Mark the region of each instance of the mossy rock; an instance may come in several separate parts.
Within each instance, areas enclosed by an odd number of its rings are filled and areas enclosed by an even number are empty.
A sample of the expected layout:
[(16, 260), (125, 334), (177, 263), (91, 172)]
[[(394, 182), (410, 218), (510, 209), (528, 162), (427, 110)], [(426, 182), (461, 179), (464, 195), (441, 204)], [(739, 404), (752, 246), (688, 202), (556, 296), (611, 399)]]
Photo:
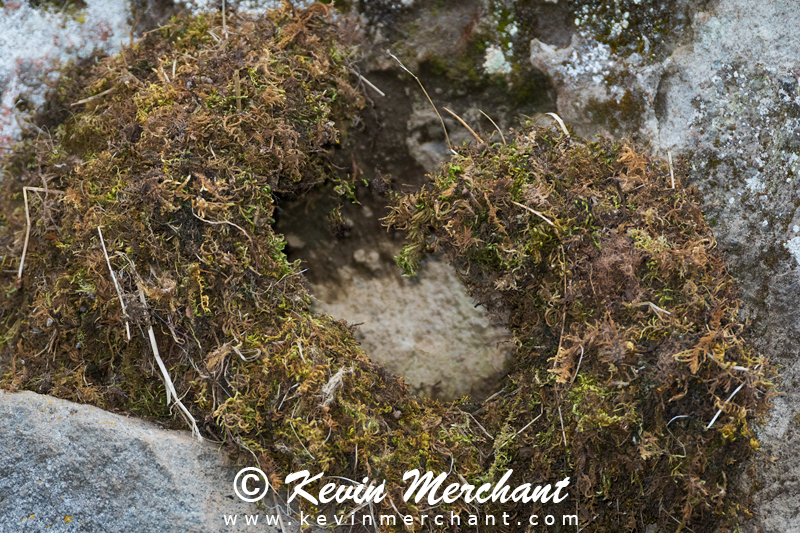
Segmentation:
[[(327, 180), (345, 195), (353, 194), (352, 180), (337, 173), (326, 154), (356, 118), (364, 99), (352, 88), (351, 51), (323, 5), (302, 11), (276, 10), (257, 20), (233, 18), (224, 32), (220, 16), (175, 20), (120, 54), (77, 69), (60, 85), (53, 115), (67, 117), (51, 137), (43, 130), (25, 141), (7, 162), (0, 188), (0, 349), (9, 366), (1, 378), (4, 388), (27, 389), (181, 426), (152, 349), (155, 345), (185, 409), (201, 434), (255, 459), (277, 488), (288, 473), (304, 469), (336, 476), (387, 479), (388, 497), (375, 512), (421, 515), (422, 507), (402, 501), (402, 475), (412, 469), (449, 472), (475, 484), (497, 481), (509, 469), (515, 470), (511, 483), (541, 483), (573, 478), (569, 514), (577, 500), (581, 523), (596, 531), (633, 530), (653, 521), (665, 526), (681, 522), (697, 531), (707, 530), (715, 513), (734, 521), (736, 505), (727, 482), (737, 463), (757, 448), (749, 423), (765, 409), (766, 365), (741, 339), (735, 288), (701, 216), (696, 194), (677, 175), (675, 190), (667, 185), (667, 168), (622, 144), (594, 143), (530, 128), (511, 134), (510, 144), (464, 148), (418, 193), (397, 197), (389, 222), (410, 232), (402, 263), (411, 272), (426, 249), (446, 249), (468, 287), (486, 307), (506, 319), (518, 345), (515, 369), (500, 392), (477, 407), (467, 400), (446, 404), (412, 396), (402, 381), (368, 359), (345, 323), (311, 313), (299, 263), (289, 263), (282, 251), (285, 240), (270, 227), (278, 196), (298, 195)], [(536, 509), (496, 503), (480, 512), (535, 514)], [(466, 514), (476, 510), (458, 501), (445, 508)]]

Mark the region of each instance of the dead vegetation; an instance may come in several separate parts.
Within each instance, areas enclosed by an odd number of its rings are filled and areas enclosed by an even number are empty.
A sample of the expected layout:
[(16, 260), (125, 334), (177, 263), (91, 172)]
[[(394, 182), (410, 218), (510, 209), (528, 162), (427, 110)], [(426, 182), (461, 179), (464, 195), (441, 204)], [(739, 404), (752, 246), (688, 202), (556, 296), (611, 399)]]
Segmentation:
[[(447, 473), (474, 484), (496, 481), (511, 468), (514, 482), (547, 483), (572, 475), (571, 493), (583, 526), (593, 531), (636, 530), (649, 523), (705, 531), (716, 514), (735, 522), (736, 505), (726, 477), (757, 445), (749, 425), (767, 404), (766, 364), (741, 340), (735, 289), (690, 189), (669, 187), (666, 165), (643, 157), (624, 144), (590, 143), (549, 130), (526, 129), (491, 147), (463, 148), (422, 191), (397, 199), (389, 224), (408, 230), (409, 242), (399, 262), (411, 273), (426, 250), (444, 248), (475, 297), (509, 324), (517, 343), (516, 367), (503, 389), (479, 406), (466, 401), (444, 404), (411, 396), (402, 381), (368, 360), (345, 323), (311, 314), (299, 264), (286, 261), (283, 238), (271, 229), (277, 194), (298, 195), (327, 180), (344, 196), (353, 196), (353, 179), (335, 173), (326, 153), (343, 136), (363, 105), (348, 64), (352, 50), (340, 45), (340, 28), (327, 17), (327, 7), (317, 3), (303, 12), (284, 8), (256, 20), (230, 17), (223, 32), (221, 15), (173, 21), (121, 53), (76, 70), (61, 84), (55, 113), (64, 119), (52, 136), (31, 136), (7, 162), (0, 188), (0, 342), (4, 388), (24, 388), (184, 427), (173, 407), (205, 437), (249, 453), (278, 488), (287, 473), (302, 469), (350, 478), (386, 479), (388, 496), (379, 512), (419, 515), (428, 509), (402, 500), (402, 473), (415, 468)], [(543, 511), (489, 505), (478, 510), (460, 501), (450, 506), (455, 513)]]
[(345, 196), (352, 196), (353, 178), (336, 173), (328, 152), (345, 135), (364, 103), (350, 66), (355, 51), (341, 44), (340, 27), (328, 17), (328, 6), (316, 4), (301, 12), (286, 7), (254, 20), (229, 16), (225, 33), (220, 15), (174, 20), (117, 55), (72, 69), (59, 87), (50, 115), (62, 122), (50, 137), (43, 129), (25, 141), (6, 162), (0, 189), (0, 358), (4, 363), (2, 385), (12, 390), (22, 388), (137, 415), (175, 427), (194, 426), (204, 438), (226, 444), (231, 451), (247, 449), (242, 460), (256, 459), (278, 488), (286, 474), (303, 468), (361, 480), (365, 471), (372, 477), (400, 481), (408, 465), (440, 471), (456, 458), (462, 475), (472, 476), (479, 468), (469, 430), (450, 428), (468, 420), (458, 407), (414, 399), (402, 382), (365, 357), (347, 324), (311, 314), (299, 263), (289, 263), (283, 253), (284, 239), (271, 229), (277, 196), (299, 195), (326, 180)]
[(759, 447), (750, 423), (765, 411), (771, 387), (765, 362), (742, 340), (736, 289), (700, 211), (697, 191), (683, 186), (665, 162), (644, 157), (626, 143), (586, 142), (558, 130), (527, 127), (513, 134), (513, 144), (463, 148), (421, 191), (397, 198), (387, 224), (408, 231), (408, 243), (397, 260), (410, 275), (425, 252), (444, 249), (473, 296), (510, 326), (518, 349), (514, 369), (505, 388), (514, 394), (486, 405), (480, 423), (504, 445), (483, 468), (497, 472), (513, 466), (517, 479), (543, 482), (568, 472), (574, 476), (582, 525), (593, 531), (639, 530), (653, 522), (662, 530), (689, 528), (701, 532), (717, 527), (711, 517), (722, 517), (724, 523), (735, 524), (741, 508), (729, 481), (740, 461)]

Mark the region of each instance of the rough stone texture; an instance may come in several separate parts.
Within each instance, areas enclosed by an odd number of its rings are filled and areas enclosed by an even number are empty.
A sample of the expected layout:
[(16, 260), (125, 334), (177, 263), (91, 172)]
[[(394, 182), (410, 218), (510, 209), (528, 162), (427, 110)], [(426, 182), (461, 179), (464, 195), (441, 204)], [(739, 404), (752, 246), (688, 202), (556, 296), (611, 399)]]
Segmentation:
[(163, 430), (151, 424), (109, 413), (99, 409), (29, 392), (7, 393), (0, 391), (0, 532), (44, 531), (115, 532), (145, 531), (150, 532), (172, 532), (245, 531), (253, 528), (225, 526), (223, 515), (264, 513), (252, 504), (243, 502), (234, 495), (233, 481), (239, 468), (228, 461), (211, 442), (198, 443), (188, 432)]
[[(402, 376), (417, 393), (439, 398), (455, 399), (468, 395), (484, 398), (493, 393), (499, 376), (504, 373), (505, 365), (514, 348), (510, 333), (504, 327), (491, 325), (483, 308), (476, 308), (474, 300), (468, 297), (453, 268), (440, 258), (425, 262), (417, 279), (403, 278), (396, 268), (379, 277), (362, 276), (345, 266), (340, 272), (340, 285), (314, 286), (318, 310), (360, 325), (357, 331), (357, 337), (365, 351), (391, 371)], [(368, 254), (364, 254), (364, 263), (370, 260)], [(374, 251), (374, 261), (378, 263), (378, 254)]]

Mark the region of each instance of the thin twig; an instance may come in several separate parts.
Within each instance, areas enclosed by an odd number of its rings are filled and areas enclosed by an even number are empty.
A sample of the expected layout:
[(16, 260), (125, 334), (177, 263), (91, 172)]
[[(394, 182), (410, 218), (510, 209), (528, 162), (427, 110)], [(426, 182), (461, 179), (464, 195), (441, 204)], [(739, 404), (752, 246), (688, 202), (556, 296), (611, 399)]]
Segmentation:
[(114, 271), (110, 263), (110, 261), (104, 241), (103, 235), (100, 226), (97, 227), (103, 251), (115, 288), (119, 298), (123, 316), (125, 319), (125, 327), (128, 341), (132, 340), (131, 339), (130, 329), (126, 307), (118, 281)]
[(460, 117), (447, 107), (442, 108), (449, 113), (459, 121), (473, 136), (480, 144), (486, 144), (470, 126)]
[(529, 207), (515, 201), (511, 200), (511, 204), (512, 203), (538, 216), (544, 220), (546, 222), (555, 228), (555, 224), (542, 214), (539, 212)]
[(404, 70), (414, 78), (418, 83), (426, 97), (436, 113), (441, 123), (445, 136), (448, 147), (453, 154), (457, 154), (452, 148), (443, 119), (431, 99), (424, 87), (419, 78), (408, 69), (405, 66), (397, 57), (387, 50), (388, 55), (395, 59), (401, 67)]
[(501, 129), (498, 126), (492, 119), (488, 114), (479, 109), (479, 112), (485, 116), (493, 125), (496, 129), (500, 135), (503, 143), (506, 147), (508, 145), (507, 144)]
[(49, 192), (56, 194), (64, 194), (63, 191), (52, 190), (36, 187), (31, 187), (25, 186), (23, 189), (23, 194), (26, 218), (26, 233), (18, 274), (18, 284), (21, 280), (22, 275), (30, 234), (31, 225), (30, 221), (29, 208), (27, 193), (28, 191), (37, 192), (42, 192), (46, 194)]

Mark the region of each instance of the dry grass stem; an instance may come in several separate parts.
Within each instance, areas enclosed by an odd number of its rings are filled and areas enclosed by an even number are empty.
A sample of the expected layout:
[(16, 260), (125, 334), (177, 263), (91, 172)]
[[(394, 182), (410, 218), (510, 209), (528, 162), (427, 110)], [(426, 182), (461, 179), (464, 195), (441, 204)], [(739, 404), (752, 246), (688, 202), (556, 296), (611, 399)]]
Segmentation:
[(302, 448), (303, 448), (313, 460), (317, 460), (314, 456), (308, 449), (304, 444), (297, 433), (294, 427), (294, 425), (290, 420), (289, 425)]
[(110, 263), (110, 261), (104, 241), (103, 235), (100, 227), (98, 226), (98, 231), (103, 251), (115, 288), (119, 298), (123, 316), (125, 319), (125, 329), (126, 327), (127, 340), (130, 341), (131, 339), (130, 329), (126, 307), (118, 281), (114, 271)]
[[(185, 421), (191, 426), (193, 435), (197, 437), (198, 441), (202, 442), (203, 439), (197, 426), (195, 419), (181, 401), (174, 386), (173, 382), (160, 356), (152, 325), (148, 325), (148, 331), (149, 341), (157, 364), (162, 374), (167, 394), (167, 404), (173, 404), (177, 406)], [(135, 277), (141, 303), (147, 310), (147, 304), (145, 294), (139, 277), (132, 262), (128, 258)]]
[(461, 123), (473, 136), (478, 142), (482, 144), (486, 144), (470, 126), (460, 117), (450, 109), (446, 107), (442, 108), (449, 113)]
[(78, 101), (71, 104), (71, 107), (73, 107), (84, 104), (111, 93), (115, 90), (115, 86), (111, 88), (106, 90), (102, 92), (87, 98)]
[(466, 413), (481, 430), (490, 440), (494, 440), (494, 437), (490, 434), (488, 432), (477, 420), (471, 413)]
[(540, 415), (539, 415), (533, 419), (527, 424), (519, 430), (517, 431), (515, 436), (518, 436), (534, 423), (542, 416), (543, 416), (544, 409), (544, 405), (542, 404)]
[(570, 135), (568, 130), (564, 122), (563, 121), (556, 113), (548, 112), (549, 113), (544, 113), (554, 118), (557, 122), (566, 136), (569, 137)]
[[(725, 404), (728, 404), (739, 391), (744, 387), (745, 383), (742, 383), (734, 390), (725, 402)], [(713, 425), (722, 413), (724, 409), (720, 408), (710, 422), (706, 428), (708, 431)]]
[(241, 94), (241, 89), (240, 78), (238, 69), (234, 70), (233, 77), (236, 100), (237, 113), (242, 113)]
[(541, 213), (525, 205), (515, 201), (509, 200), (514, 204), (538, 216), (546, 222), (555, 228), (555, 224), (546, 217)]
[(571, 377), (570, 386), (574, 383), (574, 382), (578, 374), (584, 355), (584, 349), (582, 345), (580, 347), (581, 350), (581, 354), (574, 373), (572, 379)]
[(394, 54), (387, 50), (388, 55), (392, 57), (401, 67), (404, 70), (414, 78), (418, 83), (429, 102), (440, 120), (444, 133), (448, 147), (453, 154), (456, 154), (452, 147), (443, 119), (424, 87), (420, 79), (407, 68), (405, 66)]
[(164, 79), (166, 83), (166, 84), (170, 84), (171, 82), (169, 78), (163, 68), (163, 66), (159, 66), (159, 70)]
[(645, 306), (649, 306), (658, 316), (658, 313), (663, 313), (667, 315), (671, 315), (671, 313), (649, 301), (648, 301), (638, 304), (639, 307)]
[(31, 225), (30, 221), (29, 206), (27, 194), (28, 191), (35, 192), (42, 192), (46, 194), (49, 192), (56, 194), (64, 194), (63, 191), (52, 190), (36, 187), (27, 187), (23, 187), (23, 195), (26, 218), (26, 233), (22, 252), (21, 256), (17, 282), (19, 283), (21, 280), (30, 234)]
[(354, 72), (361, 80), (363, 82), (377, 92), (380, 96), (385, 97), (385, 93), (378, 88), (372, 83), (367, 79), (360, 74), (354, 71)]
[(668, 151), (668, 161), (670, 173), (671, 183), (671, 189), (675, 189), (674, 171), (673, 166), (671, 151)]
[(502, 141), (505, 146), (507, 146), (507, 143), (501, 129), (498, 126), (488, 114), (479, 109), (479, 112), (485, 116), (492, 124), (496, 129), (500, 135)]

